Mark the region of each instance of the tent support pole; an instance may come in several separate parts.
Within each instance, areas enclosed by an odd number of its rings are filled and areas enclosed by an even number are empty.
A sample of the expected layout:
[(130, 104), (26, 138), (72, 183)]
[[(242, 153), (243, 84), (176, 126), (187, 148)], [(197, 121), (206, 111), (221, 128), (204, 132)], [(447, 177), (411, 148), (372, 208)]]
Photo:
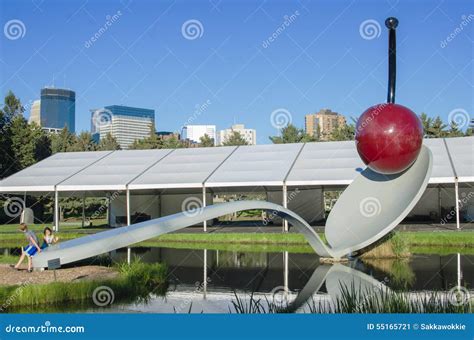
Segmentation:
[[(203, 185), (202, 192), (202, 207), (205, 208), (206, 206), (206, 189)], [(207, 232), (207, 220), (203, 221), (203, 231), (206, 232)]]
[(85, 191), (84, 191), (82, 199), (82, 220), (81, 225), (83, 229), (85, 226)]
[[(126, 212), (127, 222), (127, 226), (130, 226), (131, 224), (130, 204), (130, 191), (127, 186), (126, 193)], [(127, 263), (130, 264), (131, 262), (131, 248), (129, 247), (127, 247)]]
[(207, 294), (207, 284), (208, 280), (207, 265), (207, 249), (204, 249), (203, 254), (203, 283), (202, 287), (203, 291), (203, 299), (206, 300)]
[(456, 212), (456, 229), (458, 230), (460, 229), (460, 225), (459, 206), (459, 190), (458, 179), (456, 176), (455, 181), (455, 192), (456, 206), (455, 204)]
[[(283, 186), (283, 207), (286, 208), (287, 208), (287, 187), (285, 183)], [(283, 232), (288, 232), (288, 222), (285, 218), (283, 221)]]
[(59, 230), (59, 197), (57, 189), (55, 188), (54, 196), (55, 194), (54, 203), (54, 228), (53, 228), (57, 233)]

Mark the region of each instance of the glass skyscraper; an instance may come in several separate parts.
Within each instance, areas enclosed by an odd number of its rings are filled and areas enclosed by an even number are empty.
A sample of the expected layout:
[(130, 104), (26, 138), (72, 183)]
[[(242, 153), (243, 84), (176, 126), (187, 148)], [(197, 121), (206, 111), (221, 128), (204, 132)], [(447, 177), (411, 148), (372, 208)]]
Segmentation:
[(100, 109), (91, 110), (91, 130), (96, 140), (104, 138), (109, 133), (116, 139), (122, 149), (127, 149), (135, 140), (139, 140), (150, 136), (151, 131), (155, 118), (155, 110), (140, 108), (116, 105), (106, 106)]
[(51, 88), (45, 88), (41, 90), (40, 115), (40, 124), (43, 128), (50, 129), (60, 129), (67, 127), (71, 132), (75, 133), (75, 92), (67, 89)]

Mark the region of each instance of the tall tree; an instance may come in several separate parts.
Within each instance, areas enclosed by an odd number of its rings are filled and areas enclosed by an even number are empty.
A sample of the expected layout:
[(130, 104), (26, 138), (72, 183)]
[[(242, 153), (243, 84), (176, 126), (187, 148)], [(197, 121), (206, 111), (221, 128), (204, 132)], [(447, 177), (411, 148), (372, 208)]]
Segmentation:
[(224, 146), (231, 146), (248, 145), (248, 143), (242, 136), (238, 131), (232, 131), (232, 133), (223, 143)]
[(163, 142), (160, 137), (156, 134), (154, 125), (151, 125), (150, 128), (149, 136), (145, 138), (139, 140), (135, 140), (132, 145), (130, 145), (129, 149), (159, 149), (163, 147)]
[(204, 136), (201, 136), (200, 139), (200, 147), (211, 147), (215, 146), (214, 139), (209, 136), (208, 134), (204, 134)]
[[(51, 151), (48, 141), (50, 140), (46, 137), (44, 132), (37, 124), (29, 124), (21, 114), (13, 118), (11, 122), (11, 146), (15, 161), (15, 170), (18, 171), (33, 164), (42, 159), (50, 155)], [(42, 144), (46, 141), (46, 145)]]
[(430, 131), (432, 126), (433, 120), (432, 118), (428, 117), (426, 113), (421, 113), (420, 118), (424, 131), (424, 135), (427, 136), (428, 136), (429, 132)]
[(176, 136), (172, 136), (172, 137), (165, 139), (162, 143), (162, 147), (166, 149), (172, 149), (183, 148), (184, 146), (184, 145), (181, 140), (179, 140)]
[(288, 124), (288, 125), (280, 130), (280, 136), (269, 136), (270, 140), (275, 144), (293, 143), (306, 142), (316, 141), (316, 138), (309, 135), (305, 133), (303, 129), (299, 129), (292, 124)]
[(76, 138), (74, 142), (71, 146), (70, 151), (93, 151), (97, 150), (98, 146), (96, 142), (94, 140), (90, 132), (84, 131), (83, 130)]
[(52, 153), (63, 152), (73, 151), (72, 150), (74, 145), (76, 141), (76, 136), (69, 131), (67, 127), (65, 127), (58, 133), (50, 133)]
[(464, 136), (464, 134), (458, 127), (457, 123), (453, 121), (450, 124), (449, 129), (446, 133), (446, 137), (459, 137)]
[(17, 116), (22, 116), (24, 109), (19, 98), (16, 97), (10, 89), (4, 99), (4, 103), (0, 110), (0, 178), (9, 176), (15, 172), (17, 166), (11, 143), (11, 121)]
[(442, 119), (438, 116), (432, 121), (431, 127), (430, 125), (429, 129), (424, 133), (426, 134), (428, 138), (436, 138), (445, 137), (446, 135), (446, 130), (447, 125), (443, 123)]
[(98, 150), (105, 151), (120, 150), (120, 146), (115, 137), (114, 138), (110, 132), (106, 134), (105, 138), (101, 138), (98, 145)]
[(330, 135), (329, 138), (330, 141), (343, 141), (354, 140), (355, 136), (355, 126), (351, 124), (345, 124), (341, 126), (340, 126), (336, 129), (333, 130)]

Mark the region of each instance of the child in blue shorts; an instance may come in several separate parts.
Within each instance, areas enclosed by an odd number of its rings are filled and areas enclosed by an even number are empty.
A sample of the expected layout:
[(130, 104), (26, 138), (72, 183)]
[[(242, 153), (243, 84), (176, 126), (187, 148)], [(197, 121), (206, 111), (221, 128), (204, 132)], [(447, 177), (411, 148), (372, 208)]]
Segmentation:
[(25, 237), (28, 242), (28, 245), (22, 249), (22, 253), (18, 262), (13, 268), (18, 270), (25, 257), (29, 258), (28, 259), (28, 272), (32, 272), (32, 257), (37, 253), (42, 251), (38, 244), (38, 240), (34, 232), (29, 230), (26, 224), (22, 223), (21, 222), (19, 230), (25, 234)]

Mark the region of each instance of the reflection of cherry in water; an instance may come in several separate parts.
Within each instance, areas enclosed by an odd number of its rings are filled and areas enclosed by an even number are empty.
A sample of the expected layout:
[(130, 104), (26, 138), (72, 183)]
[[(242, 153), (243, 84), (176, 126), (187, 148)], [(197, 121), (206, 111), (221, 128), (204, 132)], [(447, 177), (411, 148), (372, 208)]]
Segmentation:
[(422, 144), (423, 130), (421, 122), (414, 112), (401, 105), (395, 104), (396, 50), (396, 39), (395, 30), (399, 21), (395, 18), (388, 18), (385, 23), (389, 31), (389, 86), (387, 104), (378, 104), (367, 109), (358, 120), (355, 137), (357, 150), (364, 163), (374, 171), (384, 174), (395, 174), (405, 170), (415, 161), (421, 149)]

